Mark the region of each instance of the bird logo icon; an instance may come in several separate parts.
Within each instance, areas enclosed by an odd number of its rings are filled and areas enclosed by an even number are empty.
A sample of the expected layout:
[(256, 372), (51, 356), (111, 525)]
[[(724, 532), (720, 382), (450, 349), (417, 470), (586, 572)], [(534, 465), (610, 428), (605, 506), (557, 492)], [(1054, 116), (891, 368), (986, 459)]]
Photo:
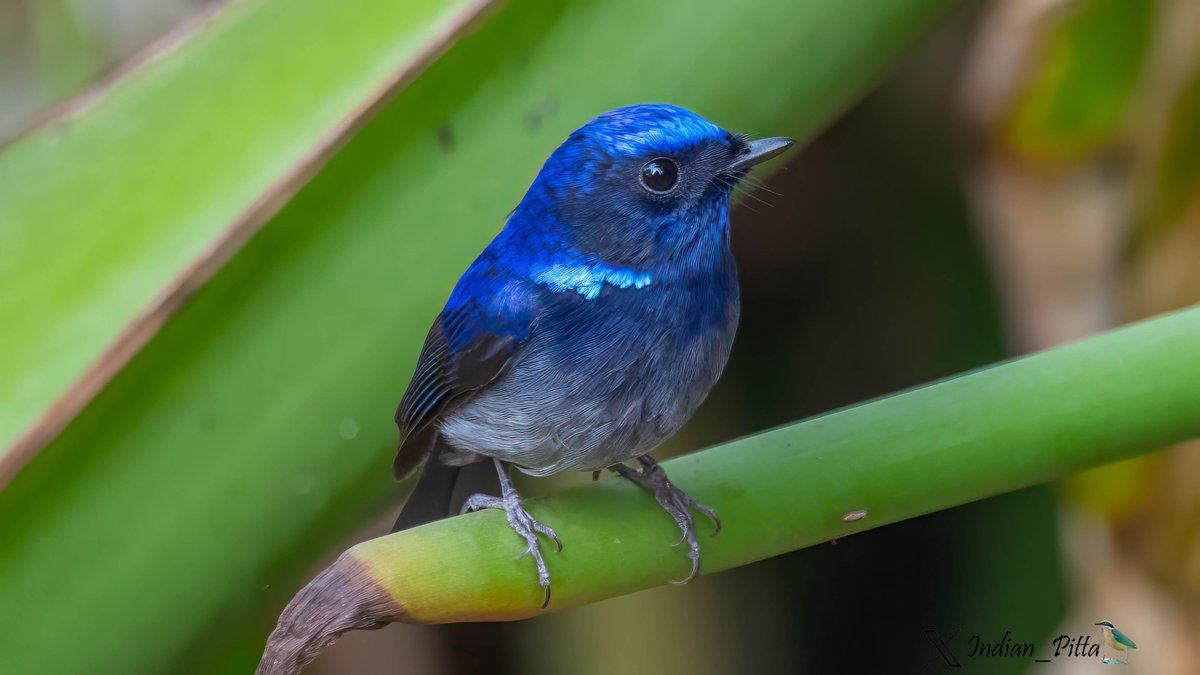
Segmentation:
[(1114, 626), (1110, 621), (1103, 620), (1093, 625), (1101, 628), (1103, 641), (1106, 648), (1101, 655), (1102, 664), (1123, 665), (1129, 663), (1129, 651), (1137, 648), (1133, 641)]

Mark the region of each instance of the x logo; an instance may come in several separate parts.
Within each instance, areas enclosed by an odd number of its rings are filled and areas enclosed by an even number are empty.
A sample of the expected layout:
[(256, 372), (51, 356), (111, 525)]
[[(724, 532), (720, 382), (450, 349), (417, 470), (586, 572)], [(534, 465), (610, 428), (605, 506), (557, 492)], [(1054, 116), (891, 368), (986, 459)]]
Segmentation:
[(940, 654), (949, 667), (961, 667), (960, 663), (951, 651), (948, 643), (952, 641), (957, 635), (960, 630), (956, 630), (944, 642), (938, 635), (935, 630), (925, 628), (924, 632), (928, 638), (934, 645), (936, 652), (929, 657), (923, 665), (927, 666)]

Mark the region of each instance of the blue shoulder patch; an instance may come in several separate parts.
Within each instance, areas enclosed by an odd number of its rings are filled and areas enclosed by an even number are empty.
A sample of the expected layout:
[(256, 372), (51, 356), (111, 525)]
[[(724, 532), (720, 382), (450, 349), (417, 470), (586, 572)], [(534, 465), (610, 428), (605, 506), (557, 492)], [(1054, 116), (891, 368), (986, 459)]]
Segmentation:
[(556, 292), (575, 291), (588, 300), (598, 298), (605, 284), (624, 289), (631, 288), (640, 289), (650, 285), (654, 279), (650, 273), (633, 269), (579, 262), (555, 263), (534, 268), (532, 276), (535, 282), (546, 286)]

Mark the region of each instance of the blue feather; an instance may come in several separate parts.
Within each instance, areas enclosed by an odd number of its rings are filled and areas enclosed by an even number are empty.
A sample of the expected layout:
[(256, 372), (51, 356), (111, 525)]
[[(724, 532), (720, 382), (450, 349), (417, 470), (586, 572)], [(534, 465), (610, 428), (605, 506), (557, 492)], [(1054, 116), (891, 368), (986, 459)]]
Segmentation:
[(536, 265), (531, 271), (532, 279), (553, 291), (574, 291), (589, 300), (599, 297), (604, 285), (608, 284), (621, 289), (633, 288), (638, 289), (644, 288), (652, 282), (653, 276), (648, 272), (599, 264), (587, 264), (579, 262)]
[[(687, 110), (657, 104), (623, 107), (595, 118), (574, 133), (551, 155), (501, 231), (461, 277), (432, 331), (397, 419), (408, 434), (428, 423), (447, 441), (442, 461), (466, 463), (482, 455), (505, 459), (536, 475), (568, 469), (591, 470), (644, 454), (675, 432), (691, 415), (718, 378), (728, 357), (738, 316), (737, 276), (730, 246), (729, 196), (741, 174), (729, 168), (746, 152), (746, 141)], [(676, 180), (665, 190), (651, 190), (641, 179), (650, 161), (669, 161)], [(490, 344), (504, 348), (497, 358)]]

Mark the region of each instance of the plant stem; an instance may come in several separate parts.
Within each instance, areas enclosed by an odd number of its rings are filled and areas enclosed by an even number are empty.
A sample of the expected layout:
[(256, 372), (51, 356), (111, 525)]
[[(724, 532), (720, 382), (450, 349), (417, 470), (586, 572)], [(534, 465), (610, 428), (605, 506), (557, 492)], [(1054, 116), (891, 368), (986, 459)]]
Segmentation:
[[(704, 572), (720, 571), (879, 526), (1054, 479), (1085, 468), (1122, 459), (1200, 435), (1200, 306), (1058, 348), (718, 446), (663, 464), (675, 483), (718, 511), (725, 525), (719, 537), (702, 534)], [(349, 628), (376, 627), (387, 621), (431, 623), (518, 619), (540, 615), (541, 594), (529, 558), (512, 559), (523, 548), (498, 512), (484, 512), (445, 520), (358, 544), (299, 593), (285, 612), (267, 647), (260, 673), (294, 673), (321, 646)], [(537, 518), (555, 528), (565, 545), (561, 554), (547, 556), (554, 586), (550, 610), (579, 605), (667, 583), (687, 574), (686, 552), (670, 546), (679, 536), (674, 524), (647, 494), (622, 480), (612, 479), (528, 504)]]

